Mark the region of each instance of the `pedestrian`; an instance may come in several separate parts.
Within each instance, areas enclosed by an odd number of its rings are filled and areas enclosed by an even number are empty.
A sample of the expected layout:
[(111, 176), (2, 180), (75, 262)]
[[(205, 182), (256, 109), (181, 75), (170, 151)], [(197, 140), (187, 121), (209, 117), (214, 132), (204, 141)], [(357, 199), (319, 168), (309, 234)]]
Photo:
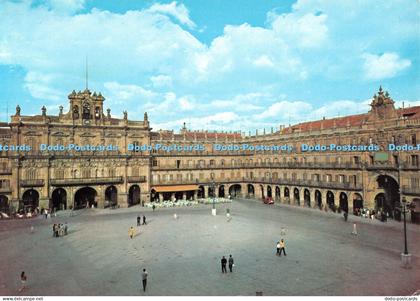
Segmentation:
[(222, 256), (221, 262), (222, 272), (223, 273), (227, 273), (226, 266), (227, 262), (227, 258), (226, 260), (225, 256)]
[(64, 235), (67, 235), (68, 234), (68, 230), (67, 221), (64, 226)]
[(155, 205), (154, 203), (152, 206), (153, 211), (155, 211), (156, 206)]
[(130, 239), (132, 239), (134, 237), (135, 233), (135, 231), (133, 227), (130, 227), (129, 231), (128, 232)]
[(144, 270), (143, 268), (142, 277), (143, 290), (145, 293), (146, 289), (147, 281), (148, 274), (145, 268)]
[(276, 247), (276, 255), (279, 256), (280, 254), (280, 243), (278, 240)]
[(229, 255), (229, 261), (228, 259), (229, 268), (230, 272), (233, 272), (234, 260), (232, 256), (233, 255)]
[(227, 216), (227, 221), (230, 222), (231, 220), (231, 216), (229, 212), (225, 215)]
[(344, 217), (344, 219), (347, 223), (348, 215), (348, 214), (345, 210), (343, 215)]
[(139, 227), (141, 224), (141, 219), (139, 215), (137, 217), (137, 226)]
[(280, 243), (279, 244), (280, 248), (279, 255), (280, 257), (281, 255), (282, 250), (285, 256), (287, 255), (285, 251), (285, 243), (284, 239), (281, 239)]
[(45, 219), (47, 219), (48, 215), (48, 211), (45, 209), (44, 211)]
[(21, 286), (19, 290), (19, 292), (20, 292), (27, 287), (26, 286), (27, 277), (24, 271), (22, 271), (21, 274), (20, 278), (21, 282)]
[(52, 227), (53, 233), (53, 237), (55, 237), (56, 233), (56, 229), (57, 225), (55, 224), (53, 224), (53, 229)]
[(30, 233), (34, 234), (32, 233), (34, 233), (34, 227), (32, 224), (30, 228)]
[(144, 225), (148, 224), (146, 222), (146, 218), (143, 214), (143, 225)]
[(175, 212), (173, 216), (176, 221), (177, 218), (177, 214)]
[(353, 230), (351, 234), (354, 235), (358, 235), (356, 223), (354, 223), (353, 226)]

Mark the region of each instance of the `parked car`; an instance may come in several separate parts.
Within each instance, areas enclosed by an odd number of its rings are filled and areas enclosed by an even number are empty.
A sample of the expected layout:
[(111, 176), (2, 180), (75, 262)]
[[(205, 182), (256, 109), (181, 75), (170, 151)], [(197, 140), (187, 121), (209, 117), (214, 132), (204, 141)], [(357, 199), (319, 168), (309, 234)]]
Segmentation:
[(265, 197), (263, 200), (264, 204), (274, 204), (274, 199), (273, 201), (272, 197)]

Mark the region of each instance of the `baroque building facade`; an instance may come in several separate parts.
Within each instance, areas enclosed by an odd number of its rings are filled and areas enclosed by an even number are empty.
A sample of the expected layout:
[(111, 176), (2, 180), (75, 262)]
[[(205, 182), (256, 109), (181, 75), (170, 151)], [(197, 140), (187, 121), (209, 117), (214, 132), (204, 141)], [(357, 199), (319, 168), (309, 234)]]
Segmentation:
[[(420, 106), (396, 109), (390, 95), (381, 88), (373, 97), (370, 111), (363, 114), (306, 122), (250, 136), (237, 132), (190, 131), (184, 126), (178, 134), (173, 131), (152, 131), (147, 114), (139, 121), (129, 119), (126, 110), (122, 119), (112, 117), (110, 109), (104, 110), (104, 96), (86, 90), (69, 94), (69, 111), (64, 113), (61, 105), (58, 115), (48, 115), (45, 106), (41, 110), (41, 115), (31, 116), (22, 115), (19, 105), (9, 123), (0, 123), (0, 211), (13, 212), (37, 208), (76, 209), (94, 206), (101, 208), (118, 206), (125, 207), (157, 201), (209, 197), (271, 198), (276, 202), (325, 210), (356, 212), (358, 208), (381, 209), (393, 217), (403, 198), (415, 205), (410, 212), (412, 221), (418, 222), (420, 218), (420, 166), (419, 162)], [(174, 145), (193, 148), (179, 151), (164, 149)], [(314, 151), (305, 151), (302, 145), (314, 147)], [(362, 149), (357, 146), (373, 146), (379, 149)], [(351, 151), (339, 148), (347, 146), (357, 147)], [(397, 149), (389, 149), (389, 144), (397, 145)], [(156, 145), (164, 146), (160, 148), (147, 148)], [(339, 147), (330, 150), (332, 144)]]

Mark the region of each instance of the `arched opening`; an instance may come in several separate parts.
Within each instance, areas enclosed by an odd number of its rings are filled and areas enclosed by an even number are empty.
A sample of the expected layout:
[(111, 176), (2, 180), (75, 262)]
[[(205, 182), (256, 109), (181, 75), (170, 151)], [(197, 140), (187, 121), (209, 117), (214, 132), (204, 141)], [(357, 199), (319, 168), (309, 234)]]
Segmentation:
[(30, 190), (25, 191), (22, 197), (23, 204), (23, 208), (24, 212), (31, 212), (36, 209), (39, 205), (39, 194), (36, 190), (32, 189), (28, 189)]
[(179, 192), (175, 192), (175, 200), (182, 200), (183, 198), (183, 192), (177, 191)]
[(157, 193), (155, 189), (152, 189), (151, 192), (151, 202), (158, 202), (160, 201), (159, 197), (160, 199), (160, 194), (158, 191)]
[[(381, 175), (377, 177), (378, 187), (383, 189), (384, 193), (379, 197), (378, 201), (375, 205), (377, 210), (381, 211), (381, 210), (385, 212), (389, 217), (393, 218), (394, 209), (400, 205), (400, 199), (399, 186), (396, 180), (390, 176), (385, 175)], [(376, 196), (375, 199), (376, 202)]]
[(194, 192), (196, 191), (187, 191), (186, 194), (186, 199), (189, 200), (193, 200), (194, 198)]
[(280, 201), (280, 189), (277, 185), (275, 188), (275, 199), (276, 201)]
[(218, 191), (218, 195), (220, 198), (224, 198), (225, 196), (225, 189), (224, 185), (220, 185)]
[(248, 184), (247, 187), (247, 189), (248, 197), (253, 198), (255, 195), (255, 189), (253, 185), (252, 184)]
[(339, 206), (340, 210), (348, 213), (348, 198), (346, 193), (345, 192), (341, 192), (339, 198)]
[(295, 204), (299, 205), (300, 207), (300, 194), (298, 189), (296, 187), (294, 190), (294, 200)]
[(272, 190), (271, 186), (267, 186), (267, 197), (273, 198), (272, 197)]
[(334, 194), (330, 191), (328, 191), (326, 197), (327, 204), (328, 208), (334, 212), (336, 211), (334, 198)]
[(229, 187), (229, 192), (230, 196), (236, 198), (236, 197), (240, 197), (241, 193), (241, 185), (237, 184), (235, 184)]
[(97, 194), (96, 190), (90, 187), (84, 187), (80, 189), (75, 193), (74, 202), (74, 209), (90, 208), (92, 205), (97, 208), (97, 203), (95, 199), (97, 195)]
[(353, 214), (359, 216), (361, 213), (361, 209), (363, 209), (363, 199), (361, 195), (357, 193), (354, 193), (353, 198)]
[(8, 199), (6, 196), (2, 195), (0, 195), (0, 212), (8, 214), (10, 214), (9, 204)]
[(411, 219), (412, 223), (420, 224), (420, 199), (418, 198), (416, 198), (412, 200), (411, 213)]
[(66, 210), (67, 202), (67, 195), (66, 190), (65, 190), (62, 188), (58, 188), (54, 190), (52, 194), (52, 200), (50, 206), (53, 210), (54, 211), (62, 210)]
[(200, 185), (198, 190), (197, 193), (197, 197), (200, 198), (204, 198), (205, 194), (205, 190), (204, 186)]
[(285, 187), (284, 190), (284, 198), (286, 202), (286, 203), (290, 204), (290, 192), (288, 187)]
[(129, 188), (128, 201), (128, 207), (136, 205), (140, 203), (140, 187), (137, 185), (133, 185)]
[(210, 186), (209, 188), (208, 186), (208, 197), (211, 198), (215, 197), (216, 196), (215, 193), (215, 187)]
[(167, 201), (172, 200), (171, 197), (172, 193), (170, 192), (163, 192), (162, 195), (163, 195), (163, 199), (164, 201), (169, 200)]
[(105, 202), (104, 206), (105, 208), (108, 207), (114, 208), (117, 206), (118, 202), (117, 198), (118, 198), (117, 188), (116, 187), (112, 185), (112, 186), (107, 187), (105, 191)]
[(260, 185), (261, 195), (262, 199), (264, 199), (265, 198), (264, 187), (263, 185)]
[(319, 190), (315, 190), (315, 200), (316, 204), (320, 210), (321, 208), (322, 210), (322, 195), (320, 191)]
[(311, 202), (310, 193), (308, 189), (305, 189), (304, 192), (304, 202), (305, 206), (310, 207), (311, 207)]

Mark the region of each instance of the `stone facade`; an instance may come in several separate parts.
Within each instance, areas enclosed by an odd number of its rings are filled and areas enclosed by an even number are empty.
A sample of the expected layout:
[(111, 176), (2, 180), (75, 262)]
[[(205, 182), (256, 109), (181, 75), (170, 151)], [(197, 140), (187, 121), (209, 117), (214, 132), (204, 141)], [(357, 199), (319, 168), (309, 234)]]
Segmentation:
[[(374, 95), (369, 113), (302, 123), (257, 135), (244, 135), (238, 132), (224, 132), (190, 131), (184, 127), (178, 134), (171, 131), (152, 131), (146, 112), (143, 121), (131, 121), (125, 111), (123, 119), (112, 118), (110, 109), (104, 114), (104, 96), (87, 91), (69, 94), (70, 109), (66, 114), (61, 106), (58, 116), (47, 115), (46, 107), (41, 108), (41, 115), (23, 116), (19, 106), (9, 122), (0, 125), (0, 144), (30, 147), (25, 150), (0, 152), (0, 210), (14, 211), (36, 207), (61, 209), (80, 208), (93, 205), (101, 208), (111, 206), (123, 207), (167, 199), (187, 199), (212, 196), (270, 197), (279, 202), (328, 210), (339, 208), (350, 212), (357, 207), (382, 208), (392, 216), (402, 197), (418, 205), (412, 212), (415, 218), (420, 206), (420, 177), (419, 150), (387, 151), (388, 143), (417, 146), (420, 142), (420, 107), (396, 109), (388, 93), (381, 89)], [(315, 145), (377, 145), (381, 147), (380, 152), (366, 151), (325, 151), (301, 152), (300, 144)], [(296, 151), (217, 151), (212, 148), (214, 144), (229, 146), (240, 145), (292, 145)], [(128, 146), (157, 145), (203, 145), (207, 150), (172, 152), (160, 150), (148, 150), (128, 151)], [(39, 148), (41, 144), (53, 146), (62, 145), (99, 145), (110, 146), (104, 150), (67, 150), (51, 149), (45, 152)]]

